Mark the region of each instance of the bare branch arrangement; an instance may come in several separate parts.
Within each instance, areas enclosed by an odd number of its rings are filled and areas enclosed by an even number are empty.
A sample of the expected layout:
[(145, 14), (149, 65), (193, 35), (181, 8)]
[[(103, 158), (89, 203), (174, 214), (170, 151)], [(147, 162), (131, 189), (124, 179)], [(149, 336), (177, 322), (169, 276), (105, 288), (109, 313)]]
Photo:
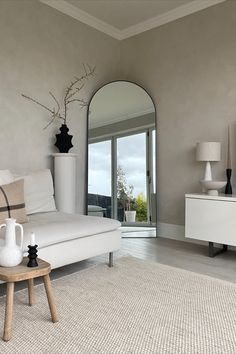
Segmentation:
[(83, 99), (79, 97), (81, 91), (85, 85), (86, 81), (88, 81), (90, 77), (95, 74), (95, 67), (91, 67), (91, 66), (87, 64), (83, 64), (83, 68), (84, 72), (80, 77), (75, 77), (73, 81), (67, 87), (63, 99), (63, 110), (61, 107), (59, 101), (51, 91), (49, 94), (53, 100), (55, 105), (52, 108), (48, 107), (37, 100), (31, 97), (24, 94), (20, 94), (25, 98), (33, 102), (40, 106), (49, 112), (50, 112), (50, 120), (48, 124), (43, 128), (45, 129), (49, 127), (55, 120), (55, 119), (59, 119), (63, 121), (63, 124), (67, 124), (67, 117), (70, 103), (79, 102), (80, 107), (83, 108), (88, 106), (88, 102)]

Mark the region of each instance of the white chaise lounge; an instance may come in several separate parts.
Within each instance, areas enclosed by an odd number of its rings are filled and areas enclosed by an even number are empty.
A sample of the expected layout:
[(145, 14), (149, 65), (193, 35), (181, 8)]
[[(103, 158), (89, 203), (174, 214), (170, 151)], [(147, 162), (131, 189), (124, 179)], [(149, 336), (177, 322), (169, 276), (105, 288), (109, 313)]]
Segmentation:
[[(121, 239), (120, 224), (118, 221), (102, 217), (88, 216), (76, 214), (69, 214), (58, 212), (55, 207), (53, 181), (50, 170), (37, 171), (24, 176), (14, 176), (9, 170), (0, 170), (0, 185), (11, 183), (16, 180), (24, 179), (24, 189), (25, 207), (29, 221), (23, 224), (24, 234), (24, 244), (23, 244), (25, 255), (27, 254), (27, 247), (30, 243), (30, 234), (34, 231), (38, 248), (38, 256), (47, 261), (51, 264), (52, 268), (56, 268), (83, 260), (109, 252), (109, 265), (112, 266), (113, 262), (113, 252), (120, 248)], [(0, 246), (4, 239), (4, 234), (2, 230), (0, 240)]]
[(33, 230), (36, 235), (36, 240), (39, 245), (38, 250), (39, 257), (49, 262), (53, 268), (59, 267), (106, 253), (109, 253), (109, 265), (112, 266), (113, 260), (112, 253), (120, 248), (121, 237), (121, 233), (119, 229), (120, 225), (118, 221), (101, 217), (97, 217), (74, 214), (61, 213), (57, 212), (40, 213), (34, 214), (29, 216), (29, 222), (23, 225), (24, 229), (24, 251), (26, 251), (30, 241), (30, 234)]

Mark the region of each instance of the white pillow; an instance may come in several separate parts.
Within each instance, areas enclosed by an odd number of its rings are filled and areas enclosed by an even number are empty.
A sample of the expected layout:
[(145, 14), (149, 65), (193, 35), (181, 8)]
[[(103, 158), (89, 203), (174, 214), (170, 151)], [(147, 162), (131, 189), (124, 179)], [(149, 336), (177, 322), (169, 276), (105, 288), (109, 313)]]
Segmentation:
[(8, 170), (0, 170), (0, 185), (8, 184), (14, 182), (14, 177), (12, 173)]
[(28, 215), (31, 214), (43, 212), (47, 212), (56, 211), (54, 196), (54, 190), (52, 177), (50, 169), (43, 170), (37, 171), (25, 176), (17, 177), (17, 180), (23, 178), (24, 180), (24, 189), (26, 212)]

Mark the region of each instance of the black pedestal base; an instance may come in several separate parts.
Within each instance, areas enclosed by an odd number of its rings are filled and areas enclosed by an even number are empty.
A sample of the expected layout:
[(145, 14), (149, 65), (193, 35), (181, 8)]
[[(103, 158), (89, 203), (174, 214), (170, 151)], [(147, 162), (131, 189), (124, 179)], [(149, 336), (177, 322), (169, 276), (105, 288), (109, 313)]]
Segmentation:
[(29, 250), (28, 251), (28, 255), (29, 261), (27, 265), (27, 267), (36, 267), (38, 266), (37, 259), (37, 249), (38, 245), (33, 246), (29, 245), (28, 246)]
[(223, 244), (223, 245), (222, 249), (217, 249), (217, 251), (214, 247), (214, 243), (213, 242), (209, 242), (209, 257), (215, 257), (215, 256), (220, 254), (226, 252), (228, 248), (228, 245)]

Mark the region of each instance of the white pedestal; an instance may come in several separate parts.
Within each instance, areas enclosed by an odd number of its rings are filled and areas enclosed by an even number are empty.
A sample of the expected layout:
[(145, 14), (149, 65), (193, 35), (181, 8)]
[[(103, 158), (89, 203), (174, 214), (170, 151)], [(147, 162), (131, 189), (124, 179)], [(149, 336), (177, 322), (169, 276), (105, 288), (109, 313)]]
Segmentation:
[(77, 155), (70, 153), (56, 153), (52, 155), (54, 158), (54, 174), (55, 196), (56, 206), (59, 211), (67, 213), (75, 213), (76, 203), (76, 159)]

